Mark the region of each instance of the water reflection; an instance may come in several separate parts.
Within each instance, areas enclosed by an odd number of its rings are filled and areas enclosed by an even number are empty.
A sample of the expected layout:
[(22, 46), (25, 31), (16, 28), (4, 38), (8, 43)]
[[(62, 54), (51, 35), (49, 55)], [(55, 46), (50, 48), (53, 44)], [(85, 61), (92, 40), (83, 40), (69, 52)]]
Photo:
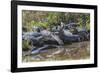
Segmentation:
[[(88, 59), (90, 56), (90, 42), (89, 41), (85, 41), (83, 42), (73, 43), (70, 45), (64, 45), (63, 47), (53, 48), (41, 50), (39, 53), (32, 55), (30, 54), (26, 56), (24, 54), (22, 57), (22, 61), (25, 62), (32, 62), (45, 61), (49, 61), (64, 60), (75, 60), (84, 59)], [(22, 51), (24, 52), (22, 53), (28, 53), (26, 52)]]

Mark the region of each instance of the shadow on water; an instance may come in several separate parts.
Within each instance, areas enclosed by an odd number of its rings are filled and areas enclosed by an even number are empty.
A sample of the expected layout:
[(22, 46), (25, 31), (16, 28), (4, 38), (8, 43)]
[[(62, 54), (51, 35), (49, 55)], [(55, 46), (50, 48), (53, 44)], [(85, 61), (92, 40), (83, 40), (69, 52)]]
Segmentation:
[(23, 62), (33, 62), (48, 61), (54, 61), (58, 60), (56, 61), (61, 60), (75, 60), (84, 59), (88, 59), (90, 56), (90, 42), (88, 41), (83, 41), (85, 42), (81, 42), (73, 43), (69, 45), (64, 45), (63, 47), (53, 48), (41, 50), (40, 52), (36, 54), (24, 56), (23, 54), (22, 61)]

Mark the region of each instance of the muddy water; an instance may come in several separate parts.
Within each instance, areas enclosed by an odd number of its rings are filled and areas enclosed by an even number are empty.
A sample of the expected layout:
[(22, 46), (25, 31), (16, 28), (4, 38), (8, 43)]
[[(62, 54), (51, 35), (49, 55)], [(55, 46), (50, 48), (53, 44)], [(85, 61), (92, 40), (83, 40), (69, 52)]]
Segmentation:
[(90, 56), (90, 42), (89, 41), (85, 41), (83, 42), (73, 43), (69, 45), (67, 44), (62, 47), (56, 48), (47, 49), (43, 50), (36, 54), (32, 55), (28, 54), (30, 55), (24, 56), (23, 54), (22, 58), (22, 62), (33, 62), (44, 61), (48, 61), (63, 60), (75, 60), (84, 59), (88, 59)]

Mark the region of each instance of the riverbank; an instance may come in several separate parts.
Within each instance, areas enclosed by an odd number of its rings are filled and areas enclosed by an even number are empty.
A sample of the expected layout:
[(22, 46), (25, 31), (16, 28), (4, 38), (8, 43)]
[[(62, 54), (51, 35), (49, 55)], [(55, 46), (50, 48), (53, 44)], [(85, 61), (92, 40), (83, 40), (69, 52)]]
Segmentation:
[[(51, 61), (66, 60), (73, 60), (88, 59), (90, 56), (90, 42), (88, 41), (85, 41), (81, 42), (76, 42), (69, 45), (67, 45), (67, 44), (62, 47), (56, 48), (47, 49), (43, 50), (36, 54), (32, 55), (30, 55), (30, 54), (26, 56), (24, 55), (22, 55), (22, 62), (34, 62), (47, 61)], [(24, 52), (22, 53), (30, 53), (28, 52), (22, 51)]]

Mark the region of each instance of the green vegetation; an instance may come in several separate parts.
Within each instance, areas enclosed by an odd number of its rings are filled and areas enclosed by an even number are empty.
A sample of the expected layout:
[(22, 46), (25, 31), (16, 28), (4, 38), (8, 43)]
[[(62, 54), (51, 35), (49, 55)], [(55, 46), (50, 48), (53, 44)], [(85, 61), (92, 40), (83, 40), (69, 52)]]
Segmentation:
[(43, 26), (48, 28), (52, 28), (52, 27), (57, 25), (60, 24), (61, 21), (65, 23), (66, 24), (73, 22), (78, 23), (80, 27), (84, 27), (88, 30), (90, 27), (90, 14), (88, 13), (78, 13), (64, 12), (55, 12), (41, 11), (37, 11), (27, 10), (23, 10), (22, 13), (22, 26), (26, 28), (27, 31), (32, 31), (32, 26)]
[(22, 43), (22, 47), (24, 51), (29, 50), (29, 41), (27, 40), (23, 40)]

